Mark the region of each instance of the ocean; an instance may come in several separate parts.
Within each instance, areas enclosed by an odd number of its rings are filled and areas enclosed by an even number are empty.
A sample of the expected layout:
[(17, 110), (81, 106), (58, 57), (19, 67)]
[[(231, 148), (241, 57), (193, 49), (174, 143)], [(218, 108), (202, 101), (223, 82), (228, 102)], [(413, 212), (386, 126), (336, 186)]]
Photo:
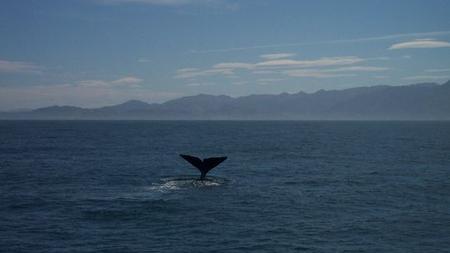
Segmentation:
[[(0, 121), (0, 252), (450, 252), (450, 122), (286, 121)], [(228, 156), (227, 160), (209, 173), (206, 181), (197, 181), (200, 173), (178, 155), (187, 154), (203, 157)]]

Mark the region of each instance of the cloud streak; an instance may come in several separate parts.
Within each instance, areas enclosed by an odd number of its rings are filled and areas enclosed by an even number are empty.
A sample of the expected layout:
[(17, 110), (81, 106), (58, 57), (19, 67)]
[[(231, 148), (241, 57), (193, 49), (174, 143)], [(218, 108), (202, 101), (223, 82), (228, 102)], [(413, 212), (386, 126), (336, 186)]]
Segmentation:
[(428, 69), (424, 71), (430, 73), (443, 72), (450, 72), (450, 68), (443, 68), (439, 69)]
[[(334, 67), (351, 65), (365, 61), (366, 59), (354, 56), (342, 56), (340, 57), (324, 57), (316, 59), (306, 60), (284, 59), (273, 59), (254, 63), (240, 62), (226, 62), (218, 63), (206, 69), (190, 68), (184, 68), (176, 71), (175, 78), (180, 79), (193, 79), (201, 77), (206, 77), (220, 75), (231, 77), (235, 76), (236, 72), (241, 71), (250, 71), (254, 74), (276, 74), (280, 71), (291, 69), (308, 68)], [(350, 71), (378, 71), (385, 68), (373, 67), (361, 67), (353, 66), (346, 69), (342, 68), (341, 70), (336, 69), (335, 72)], [(269, 58), (273, 58), (271, 55)]]
[(16, 61), (0, 60), (0, 72), (9, 73), (25, 73), (38, 74), (42, 73), (42, 67), (39, 66), (33, 63), (28, 62)]
[(137, 62), (142, 63), (148, 63), (153, 62), (149, 59), (144, 57), (140, 58), (137, 60)]
[(76, 85), (80, 86), (89, 87), (112, 87), (110, 88), (117, 87), (124, 87), (135, 88), (140, 87), (140, 84), (143, 80), (139, 78), (132, 76), (127, 76), (119, 79), (110, 81), (102, 80), (83, 80), (76, 83)]
[(249, 63), (235, 62), (227, 62), (223, 63), (216, 64), (212, 67), (215, 69), (250, 69), (254, 68), (254, 64)]
[(437, 48), (450, 47), (450, 43), (445, 41), (440, 41), (432, 39), (418, 39), (416, 40), (394, 44), (388, 48), (391, 50), (402, 49), (411, 49), (430, 48)]
[(329, 72), (318, 70), (305, 69), (301, 69), (299, 70), (290, 70), (284, 71), (285, 74), (291, 77), (300, 77), (321, 78), (326, 78), (345, 77), (350, 77), (355, 76), (355, 74), (345, 73), (337, 73)]
[(213, 68), (213, 69), (200, 70), (192, 68), (186, 68), (188, 69), (183, 69), (177, 70), (175, 77), (177, 79), (193, 79), (199, 77), (204, 77), (218, 75), (232, 76), (234, 73), (232, 69), (217, 69)]
[(294, 56), (297, 54), (291, 53), (274, 53), (272, 54), (264, 54), (259, 56), (262, 58), (268, 60), (273, 60), (278, 59), (289, 58)]
[(389, 70), (389, 68), (372, 66), (355, 66), (355, 64), (361, 63), (369, 59), (352, 56), (343, 56), (341, 57), (324, 57), (316, 59), (305, 60), (287, 59), (278, 59), (266, 60), (254, 63), (236, 62), (229, 62), (219, 63), (205, 69), (191, 68), (187, 68), (179, 69), (176, 73), (175, 78), (180, 79), (187, 79), (192, 80), (196, 78), (220, 75), (230, 77), (236, 77), (235, 72), (242, 71), (256, 75), (263, 74), (279, 74), (286, 75), (290, 77), (303, 77), (324, 78), (348, 76), (355, 76), (355, 72), (376, 72)]
[(257, 83), (261, 85), (267, 85), (272, 83), (276, 83), (286, 80), (286, 78), (259, 78), (261, 79), (257, 79), (256, 82)]
[(449, 35), (450, 31), (435, 31), (431, 32), (411, 33), (403, 33), (387, 35), (370, 37), (355, 38), (351, 39), (333, 40), (324, 41), (287, 43), (271, 44), (260, 45), (244, 47), (220, 48), (216, 49), (198, 50), (191, 50), (190, 53), (223, 53), (237, 51), (241, 51), (257, 49), (276, 48), (290, 47), (307, 46), (329, 44), (338, 44), (367, 42), (385, 40), (389, 40), (405, 38), (421, 37), (436, 36), (440, 36)]
[(419, 75), (415, 76), (411, 76), (402, 78), (405, 80), (416, 80), (414, 81), (421, 80), (446, 80), (450, 79), (450, 75)]
[(351, 66), (349, 67), (345, 67), (326, 69), (301, 69), (287, 70), (282, 72), (291, 77), (301, 77), (322, 78), (346, 77), (356, 76), (355, 72), (374, 72), (385, 71), (389, 69), (383, 67), (365, 66)]
[(261, 62), (254, 65), (257, 67), (267, 68), (288, 67), (304, 67), (302, 68), (313, 67), (333, 66), (340, 65), (349, 65), (357, 63), (364, 61), (364, 59), (358, 57), (352, 56), (347, 56), (343, 57), (325, 57), (313, 60), (302, 60), (284, 59), (272, 60)]

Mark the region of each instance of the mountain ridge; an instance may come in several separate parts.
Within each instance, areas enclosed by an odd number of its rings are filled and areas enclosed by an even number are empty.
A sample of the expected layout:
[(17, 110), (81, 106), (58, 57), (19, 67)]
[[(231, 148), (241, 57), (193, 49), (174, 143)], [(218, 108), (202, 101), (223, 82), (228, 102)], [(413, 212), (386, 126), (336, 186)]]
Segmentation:
[(174, 99), (163, 103), (148, 103), (138, 100), (129, 100), (120, 104), (95, 108), (85, 108), (73, 106), (48, 106), (24, 112), (0, 112), (0, 119), (57, 119), (118, 120), (122, 119), (145, 120), (267, 120), (424, 120), (450, 120), (450, 80), (443, 84), (431, 83), (422, 83), (400, 86), (390, 86), (384, 85), (364, 87), (357, 87), (339, 90), (320, 90), (313, 93), (306, 93), (301, 91), (296, 93), (281, 93), (276, 95), (264, 94), (235, 97), (224, 95), (215, 95), (201, 94)]

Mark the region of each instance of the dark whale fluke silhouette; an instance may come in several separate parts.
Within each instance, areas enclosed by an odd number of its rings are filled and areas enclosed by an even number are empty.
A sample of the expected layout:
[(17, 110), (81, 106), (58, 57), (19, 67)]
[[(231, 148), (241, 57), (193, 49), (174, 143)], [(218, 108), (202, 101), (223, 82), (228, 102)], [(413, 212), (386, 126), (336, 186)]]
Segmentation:
[(203, 162), (200, 158), (192, 156), (180, 154), (181, 157), (183, 158), (188, 162), (195, 167), (200, 170), (201, 173), (200, 180), (204, 180), (206, 176), (207, 173), (212, 169), (228, 158), (226, 157), (214, 157), (203, 159)]

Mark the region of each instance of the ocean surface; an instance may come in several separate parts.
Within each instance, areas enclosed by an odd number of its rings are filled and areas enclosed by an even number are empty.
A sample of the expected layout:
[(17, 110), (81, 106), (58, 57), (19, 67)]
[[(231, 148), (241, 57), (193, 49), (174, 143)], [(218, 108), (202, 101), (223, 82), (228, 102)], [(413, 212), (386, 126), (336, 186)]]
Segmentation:
[[(0, 121), (0, 252), (450, 252), (450, 122), (319, 122), (161, 121)], [(227, 155), (228, 159), (209, 173), (207, 182), (196, 181), (200, 173), (180, 157), (180, 153), (206, 157)]]

